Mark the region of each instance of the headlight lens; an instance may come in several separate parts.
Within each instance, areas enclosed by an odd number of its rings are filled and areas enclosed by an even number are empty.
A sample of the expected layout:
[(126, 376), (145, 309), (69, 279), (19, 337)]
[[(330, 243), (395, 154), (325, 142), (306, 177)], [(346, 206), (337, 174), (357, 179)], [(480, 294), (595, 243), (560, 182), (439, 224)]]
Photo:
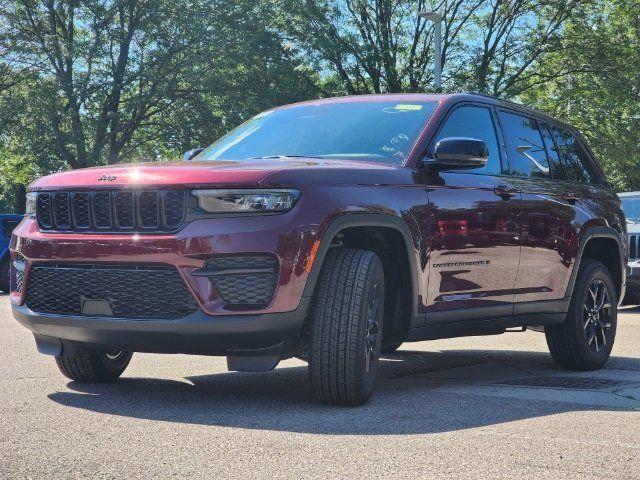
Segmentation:
[(36, 192), (30, 192), (26, 194), (26, 199), (25, 216), (28, 218), (36, 218), (36, 214), (37, 194)]
[(246, 189), (230, 190), (221, 190), (210, 189), (206, 190), (195, 190), (191, 192), (198, 200), (198, 204), (199, 208), (208, 213), (281, 213), (291, 210), (295, 205), (301, 195), (298, 190), (288, 189), (272, 189), (250, 190)]

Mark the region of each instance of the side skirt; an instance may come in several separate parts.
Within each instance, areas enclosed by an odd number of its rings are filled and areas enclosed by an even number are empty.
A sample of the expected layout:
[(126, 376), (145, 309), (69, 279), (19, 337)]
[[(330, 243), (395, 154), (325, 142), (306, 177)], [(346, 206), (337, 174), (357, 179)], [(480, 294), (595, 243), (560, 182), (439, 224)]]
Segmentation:
[(542, 314), (532, 314), (506, 317), (495, 319), (478, 320), (450, 323), (444, 323), (428, 325), (410, 330), (405, 341), (419, 341), (463, 337), (467, 336), (496, 335), (504, 333), (510, 328), (554, 325), (563, 323), (566, 317), (566, 313), (544, 313)]

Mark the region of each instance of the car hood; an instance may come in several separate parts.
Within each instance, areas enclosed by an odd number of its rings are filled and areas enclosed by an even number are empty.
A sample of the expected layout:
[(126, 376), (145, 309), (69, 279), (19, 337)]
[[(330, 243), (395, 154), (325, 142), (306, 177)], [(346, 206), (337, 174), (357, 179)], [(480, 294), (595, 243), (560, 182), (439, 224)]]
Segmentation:
[(30, 185), (30, 190), (48, 190), (78, 188), (137, 188), (186, 186), (196, 188), (202, 186), (236, 186), (241, 187), (256, 186), (269, 175), (279, 171), (336, 169), (357, 170), (386, 170), (398, 168), (387, 165), (361, 161), (305, 158), (284, 158), (249, 161), (230, 161), (226, 160), (199, 162), (189, 162), (124, 164), (67, 171), (54, 174), (40, 178)]

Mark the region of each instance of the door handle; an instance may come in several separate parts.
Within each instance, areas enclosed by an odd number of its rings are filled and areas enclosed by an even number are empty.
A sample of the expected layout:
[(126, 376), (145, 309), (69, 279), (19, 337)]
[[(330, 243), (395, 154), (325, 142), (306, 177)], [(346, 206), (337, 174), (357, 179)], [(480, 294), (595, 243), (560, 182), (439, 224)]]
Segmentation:
[(517, 195), (518, 191), (516, 188), (510, 187), (506, 185), (498, 185), (498, 186), (494, 188), (494, 193), (499, 196), (504, 200), (508, 200), (516, 195)]
[(574, 192), (566, 192), (562, 194), (563, 201), (564, 200), (571, 204), (575, 204), (575, 202), (581, 198), (580, 195)]

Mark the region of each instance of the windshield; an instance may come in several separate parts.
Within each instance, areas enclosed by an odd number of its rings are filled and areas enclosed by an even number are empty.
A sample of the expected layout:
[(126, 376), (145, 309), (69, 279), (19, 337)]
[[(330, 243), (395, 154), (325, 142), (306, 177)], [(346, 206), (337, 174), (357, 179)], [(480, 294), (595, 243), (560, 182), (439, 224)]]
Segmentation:
[(623, 210), (626, 218), (631, 221), (635, 223), (640, 223), (640, 197), (627, 197), (622, 199)]
[(381, 101), (362, 102), (345, 102), (306, 104), (265, 112), (246, 122), (220, 139), (196, 156), (193, 160), (206, 160), (227, 159), (234, 160), (291, 157), (347, 158), (402, 165), (425, 124), (437, 106), (437, 102), (411, 102), (405, 103)]

